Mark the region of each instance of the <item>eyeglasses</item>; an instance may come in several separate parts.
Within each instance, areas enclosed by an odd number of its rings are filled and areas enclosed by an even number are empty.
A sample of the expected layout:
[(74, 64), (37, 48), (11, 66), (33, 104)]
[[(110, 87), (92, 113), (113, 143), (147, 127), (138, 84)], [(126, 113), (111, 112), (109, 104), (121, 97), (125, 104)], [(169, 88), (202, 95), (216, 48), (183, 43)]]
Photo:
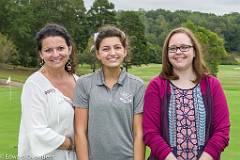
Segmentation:
[(186, 52), (190, 50), (190, 48), (194, 47), (190, 45), (183, 45), (179, 46), (180, 47), (174, 46), (168, 47), (168, 52), (171, 53), (176, 53), (178, 49), (182, 52)]

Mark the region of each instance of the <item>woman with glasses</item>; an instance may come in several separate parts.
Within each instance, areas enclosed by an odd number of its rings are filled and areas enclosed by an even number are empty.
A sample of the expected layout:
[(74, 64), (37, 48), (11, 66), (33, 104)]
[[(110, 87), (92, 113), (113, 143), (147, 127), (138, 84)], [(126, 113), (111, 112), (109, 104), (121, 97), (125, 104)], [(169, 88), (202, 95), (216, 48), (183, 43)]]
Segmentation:
[(143, 118), (144, 140), (145, 144), (150, 147), (151, 153), (150, 160), (156, 159), (161, 160), (219, 160), (221, 153), (228, 144), (229, 140), (229, 129), (230, 127), (228, 105), (222, 88), (218, 79), (208, 74), (208, 70), (203, 61), (200, 45), (197, 40), (189, 29), (181, 27), (175, 29), (170, 32), (166, 39), (163, 47), (162, 70), (160, 74), (151, 80), (146, 90), (144, 101), (144, 114)]
[(74, 119), (74, 110), (72, 102), (73, 99), (74, 89), (78, 76), (75, 75), (75, 53), (71, 36), (64, 27), (54, 23), (50, 23), (41, 28), (36, 37), (37, 51), (41, 60), (41, 68), (31, 75), (26, 81), (23, 87), (21, 98), (22, 109), (18, 148), (18, 160), (75, 160), (76, 158), (73, 141), (74, 135), (73, 121)]
[(121, 30), (112, 26), (105, 26), (100, 29), (98, 33), (95, 34), (95, 39), (94, 46), (97, 58), (101, 64), (101, 68), (94, 73), (80, 77), (77, 83), (75, 93), (75, 135), (76, 151), (78, 159), (83, 160), (144, 160), (144, 156), (145, 150), (143, 140), (142, 122), (143, 100), (145, 88), (142, 80), (126, 72), (121, 66), (125, 57), (127, 56), (127, 49), (128, 47), (127, 38)]

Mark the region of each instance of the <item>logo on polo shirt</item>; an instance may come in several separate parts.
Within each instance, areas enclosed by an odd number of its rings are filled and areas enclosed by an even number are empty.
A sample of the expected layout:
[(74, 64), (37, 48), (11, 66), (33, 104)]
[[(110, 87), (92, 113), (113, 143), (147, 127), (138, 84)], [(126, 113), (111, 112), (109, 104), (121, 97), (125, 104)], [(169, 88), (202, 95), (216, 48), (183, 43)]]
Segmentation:
[(120, 101), (122, 101), (124, 103), (131, 103), (133, 98), (133, 95), (124, 91), (123, 90), (120, 94)]

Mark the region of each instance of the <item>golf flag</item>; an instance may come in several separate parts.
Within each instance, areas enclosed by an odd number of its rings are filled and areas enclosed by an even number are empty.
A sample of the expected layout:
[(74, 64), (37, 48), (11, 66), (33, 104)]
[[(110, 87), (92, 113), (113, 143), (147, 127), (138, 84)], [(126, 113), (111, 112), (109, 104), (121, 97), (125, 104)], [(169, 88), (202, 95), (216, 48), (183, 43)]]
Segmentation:
[(6, 82), (6, 84), (10, 84), (11, 82), (11, 77), (9, 76)]

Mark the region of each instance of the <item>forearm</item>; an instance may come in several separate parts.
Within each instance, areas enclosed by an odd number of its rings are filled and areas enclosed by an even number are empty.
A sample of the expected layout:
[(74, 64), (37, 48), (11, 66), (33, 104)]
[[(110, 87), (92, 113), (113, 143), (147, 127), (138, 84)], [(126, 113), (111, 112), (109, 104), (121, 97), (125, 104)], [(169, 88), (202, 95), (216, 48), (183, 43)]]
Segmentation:
[(138, 136), (137, 138), (137, 135), (134, 139), (134, 160), (144, 160), (145, 158), (145, 146), (143, 141), (143, 137), (142, 136)]
[(88, 109), (83, 109), (79, 107), (76, 107), (75, 112), (75, 136), (76, 152), (78, 160), (87, 160), (89, 159), (88, 154), (88, 140), (87, 136), (88, 134), (87, 130), (88, 122)]
[(133, 125), (134, 127), (133, 132), (134, 138), (133, 136), (134, 144), (133, 143), (134, 151), (134, 160), (144, 160), (145, 158), (145, 145), (143, 141), (143, 135), (142, 120), (142, 116), (143, 118), (142, 114), (135, 114), (134, 116)]
[(88, 142), (86, 134), (76, 134), (75, 137), (76, 153), (78, 160), (87, 160), (89, 159), (88, 154)]

